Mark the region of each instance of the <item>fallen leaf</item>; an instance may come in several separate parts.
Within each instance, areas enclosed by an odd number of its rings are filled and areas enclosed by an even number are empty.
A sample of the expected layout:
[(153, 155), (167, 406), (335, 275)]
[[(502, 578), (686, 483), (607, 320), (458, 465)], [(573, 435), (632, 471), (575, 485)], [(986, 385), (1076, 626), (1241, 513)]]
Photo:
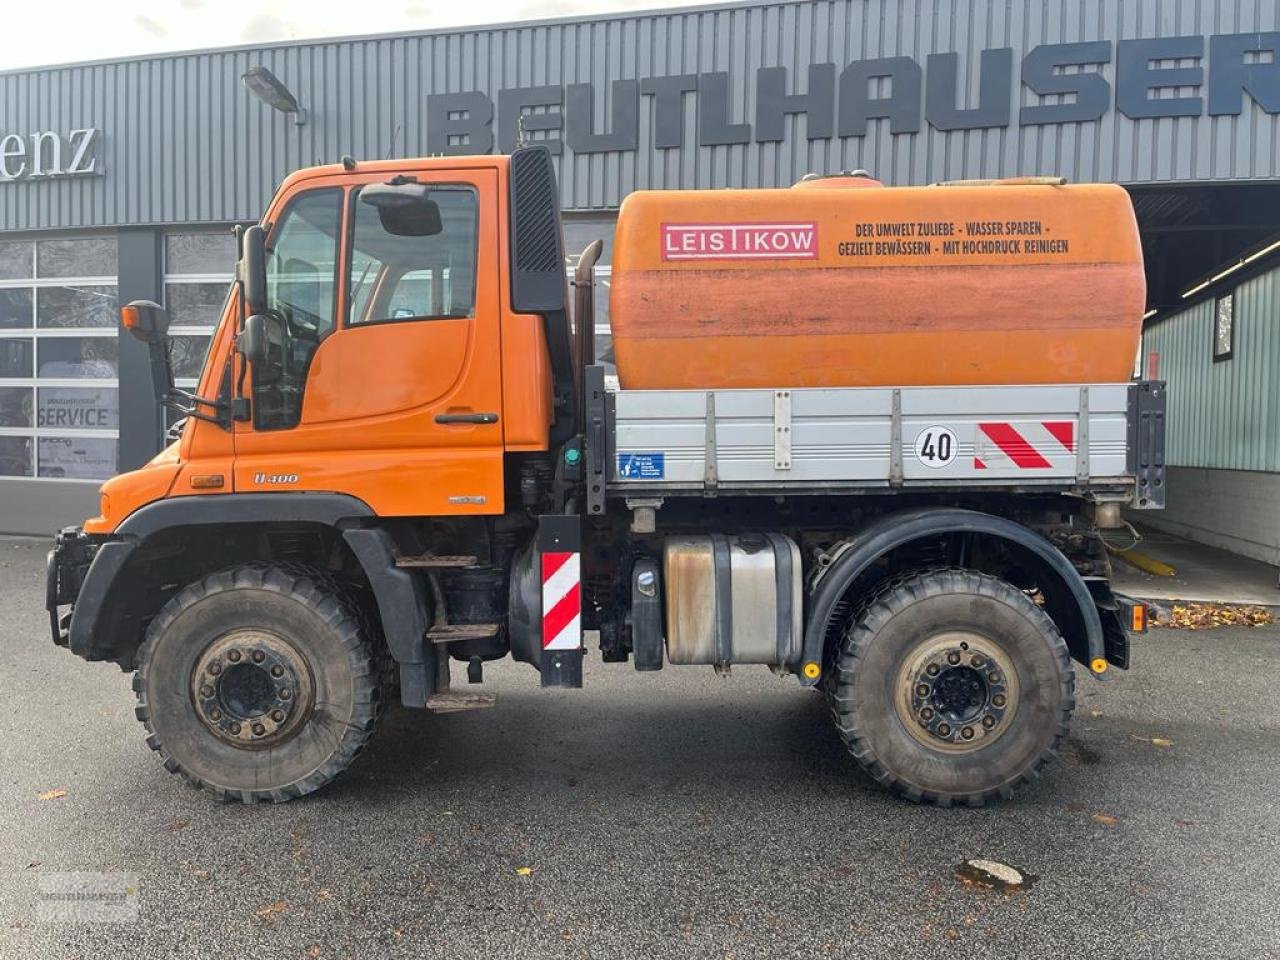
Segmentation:
[(1120, 822), (1118, 818), (1112, 815), (1100, 812), (1093, 814), (1092, 819), (1097, 823), (1108, 826), (1114, 826)]
[(1093, 718), (1099, 718), (1103, 716), (1102, 711), (1096, 710), (1091, 710), (1089, 715)]
[(1159, 748), (1168, 748), (1173, 746), (1173, 741), (1165, 738), (1153, 737), (1151, 740), (1152, 745)]
[(288, 904), (284, 901), (278, 901), (256, 911), (255, 915), (260, 919), (265, 920), (270, 920), (287, 910)]
[(38, 799), (42, 801), (52, 800), (61, 798), (67, 796), (67, 790), (63, 789), (55, 789), (43, 792), (38, 795)]
[(525, 866), (522, 866), (515, 868), (515, 873), (520, 876), (529, 876), (533, 872), (531, 867)]
[(1264, 607), (1256, 606), (1202, 603), (1174, 604), (1166, 615), (1161, 615), (1154, 621), (1153, 626), (1195, 630), (1226, 626), (1242, 626), (1249, 627), (1262, 626), (1275, 622), (1272, 614)]
[(321, 947), (317, 944), (312, 944), (307, 950), (305, 955), (309, 958), (318, 958), (321, 954)]

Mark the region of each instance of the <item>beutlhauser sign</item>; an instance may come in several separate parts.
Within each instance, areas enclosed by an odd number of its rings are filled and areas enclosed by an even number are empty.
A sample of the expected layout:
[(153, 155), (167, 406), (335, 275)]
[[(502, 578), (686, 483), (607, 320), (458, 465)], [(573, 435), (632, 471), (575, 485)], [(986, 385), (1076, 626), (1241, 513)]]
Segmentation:
[[(738, 115), (743, 98), (737, 75), (726, 71), (612, 80), (603, 124), (595, 121), (596, 90), (591, 82), (499, 89), (495, 98), (481, 89), (426, 96), (427, 150), (433, 154), (510, 153), (521, 133), (546, 142), (552, 152), (594, 153), (640, 149), (640, 100), (651, 100), (654, 149), (684, 147), (687, 109), (693, 108), (698, 147), (784, 140), (788, 115), (805, 115), (805, 136), (810, 140), (865, 136), (870, 120), (887, 120), (891, 135), (916, 135), (926, 126), (943, 131), (1079, 123), (1101, 120), (1114, 110), (1131, 119), (1239, 115), (1255, 106), (1270, 114), (1280, 113), (1280, 31), (1042, 44), (1018, 58), (1012, 46), (979, 51), (977, 96), (962, 104), (966, 66), (956, 52), (930, 53), (922, 61), (905, 55), (808, 66), (804, 76), (790, 77), (787, 67), (761, 67), (754, 72), (754, 116)], [(1019, 86), (1036, 96), (1020, 106)]]

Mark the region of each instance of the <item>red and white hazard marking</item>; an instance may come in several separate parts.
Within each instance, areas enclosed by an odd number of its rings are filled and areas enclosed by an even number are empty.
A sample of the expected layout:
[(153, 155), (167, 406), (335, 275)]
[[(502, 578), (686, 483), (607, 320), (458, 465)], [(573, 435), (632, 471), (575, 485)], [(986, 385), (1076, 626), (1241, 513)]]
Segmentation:
[(978, 424), (973, 465), (975, 470), (1002, 469), (1030, 470), (1060, 468), (1065, 466), (1064, 459), (1076, 454), (1075, 423), (1069, 421), (1054, 421), (982, 422)]
[(578, 649), (581, 645), (581, 609), (580, 554), (576, 552), (544, 552), (541, 557), (542, 605), (542, 641), (544, 649)]

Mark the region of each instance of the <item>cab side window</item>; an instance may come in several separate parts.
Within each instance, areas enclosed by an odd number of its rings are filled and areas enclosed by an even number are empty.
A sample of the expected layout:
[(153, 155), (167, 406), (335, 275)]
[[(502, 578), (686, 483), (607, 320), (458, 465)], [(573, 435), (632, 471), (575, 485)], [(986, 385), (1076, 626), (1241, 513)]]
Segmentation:
[(399, 229), (384, 219), (375, 206), (360, 202), (358, 190), (352, 196), (352, 245), (348, 325), (357, 326), (376, 323), (465, 318), (474, 316), (478, 243), (478, 201), (473, 187), (444, 185), (430, 188), (428, 198), (439, 210), (438, 225), (432, 216), (429, 229)]
[(278, 429), (294, 427), (300, 418), (307, 373), (315, 350), (335, 326), (338, 239), (341, 228), (343, 190), (327, 187), (301, 194), (291, 201), (270, 236), (267, 249), (267, 330), (273, 361), (270, 374), (256, 371), (253, 384), (254, 425), (258, 429)]

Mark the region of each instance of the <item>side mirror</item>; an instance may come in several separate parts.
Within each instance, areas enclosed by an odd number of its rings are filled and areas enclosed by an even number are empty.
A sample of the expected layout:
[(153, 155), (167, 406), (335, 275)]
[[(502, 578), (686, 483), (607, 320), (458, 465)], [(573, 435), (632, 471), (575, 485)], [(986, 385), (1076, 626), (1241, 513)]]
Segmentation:
[(146, 300), (135, 300), (121, 308), (121, 323), (123, 328), (127, 330), (138, 340), (145, 343), (163, 343), (169, 329), (170, 319), (166, 310), (155, 302)]
[(244, 231), (240, 261), (237, 266), (237, 280), (241, 283), (246, 303), (246, 311), (248, 315), (262, 314), (267, 309), (267, 287), (265, 233), (260, 225), (252, 225)]
[(253, 314), (245, 319), (242, 332), (237, 336), (237, 349), (247, 362), (255, 366), (264, 366), (269, 357), (269, 344), (266, 326), (266, 317), (261, 314)]
[(439, 235), (443, 229), (439, 205), (429, 197), (428, 185), (397, 179), (389, 183), (368, 185), (360, 191), (361, 202), (373, 207), (378, 211), (382, 227), (389, 235), (407, 237), (427, 237)]

